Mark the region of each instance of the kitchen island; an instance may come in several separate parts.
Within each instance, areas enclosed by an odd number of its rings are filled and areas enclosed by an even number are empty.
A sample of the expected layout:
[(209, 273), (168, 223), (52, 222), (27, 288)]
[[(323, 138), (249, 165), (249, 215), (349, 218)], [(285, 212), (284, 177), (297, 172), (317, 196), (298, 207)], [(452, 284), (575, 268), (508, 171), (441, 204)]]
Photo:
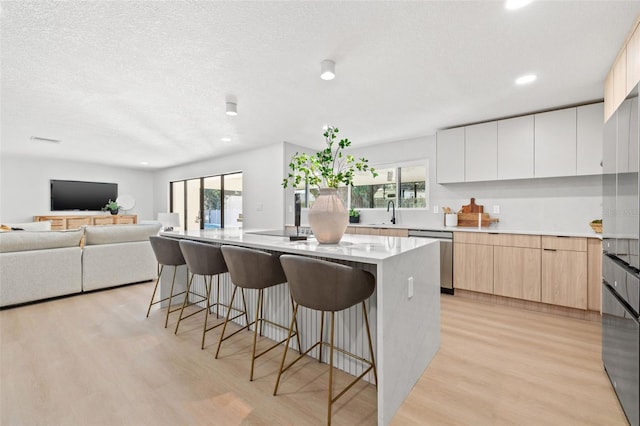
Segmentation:
[[(378, 424), (387, 425), (426, 368), (440, 346), (440, 298), (439, 245), (438, 240), (357, 235), (345, 235), (339, 244), (333, 245), (318, 244), (316, 240), (291, 241), (286, 237), (263, 235), (236, 229), (232, 230), (210, 230), (161, 232), (163, 236), (185, 239), (220, 245), (227, 244), (278, 253), (285, 253), (313, 257), (357, 267), (367, 270), (376, 276), (376, 290), (367, 303), (371, 321), (378, 375), (377, 400)], [(345, 343), (352, 352), (367, 356), (366, 345), (362, 345), (362, 322), (356, 320), (360, 315), (346, 313), (336, 329), (347, 328)], [(298, 317), (303, 349), (317, 336), (309, 336), (314, 330), (311, 312), (307, 312), (307, 316)], [(275, 315), (290, 318), (290, 312), (278, 312), (282, 310), (291, 310), (287, 303), (266, 304), (267, 316)], [(358, 366), (346, 359), (338, 359), (337, 367), (354, 374)], [(167, 295), (169, 287), (164, 279), (161, 284), (162, 298)], [(281, 301), (287, 301), (288, 294), (282, 294)]]

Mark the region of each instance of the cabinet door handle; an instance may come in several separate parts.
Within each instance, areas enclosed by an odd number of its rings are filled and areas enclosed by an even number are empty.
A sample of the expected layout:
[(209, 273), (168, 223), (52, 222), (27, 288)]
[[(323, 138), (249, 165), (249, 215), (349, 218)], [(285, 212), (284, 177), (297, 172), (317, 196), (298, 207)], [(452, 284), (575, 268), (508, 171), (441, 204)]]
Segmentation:
[(556, 252), (556, 249), (549, 249), (545, 248), (544, 251)]

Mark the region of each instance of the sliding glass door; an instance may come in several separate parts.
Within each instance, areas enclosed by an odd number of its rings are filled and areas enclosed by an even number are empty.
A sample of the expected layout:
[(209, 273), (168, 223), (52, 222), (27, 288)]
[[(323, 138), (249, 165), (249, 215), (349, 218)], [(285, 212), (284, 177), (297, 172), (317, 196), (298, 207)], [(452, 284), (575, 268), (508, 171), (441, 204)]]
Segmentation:
[(231, 174), (203, 177), (180, 181), (171, 182), (170, 187), (171, 212), (180, 213), (181, 229), (191, 230), (225, 228), (240, 228), (242, 224), (242, 173), (235, 173)]

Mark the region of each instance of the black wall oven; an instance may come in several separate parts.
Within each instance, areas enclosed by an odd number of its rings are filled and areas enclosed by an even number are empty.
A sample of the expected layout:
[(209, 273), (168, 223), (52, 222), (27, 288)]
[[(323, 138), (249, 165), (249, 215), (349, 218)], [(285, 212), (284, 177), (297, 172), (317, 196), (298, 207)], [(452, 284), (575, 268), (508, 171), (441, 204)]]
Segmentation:
[(630, 424), (634, 426), (640, 426), (640, 274), (640, 220), (639, 173), (640, 119), (638, 105), (638, 89), (637, 87), (605, 124), (604, 133), (603, 164), (603, 273), (602, 300), (602, 356), (605, 369)]

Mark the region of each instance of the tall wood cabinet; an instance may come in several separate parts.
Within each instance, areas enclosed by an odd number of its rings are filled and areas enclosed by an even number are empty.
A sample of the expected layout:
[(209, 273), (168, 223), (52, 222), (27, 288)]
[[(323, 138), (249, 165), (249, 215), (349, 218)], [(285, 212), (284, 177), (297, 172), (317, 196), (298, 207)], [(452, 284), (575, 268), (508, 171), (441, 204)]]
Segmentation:
[(137, 224), (137, 215), (112, 215), (61, 215), (39, 216), (34, 216), (34, 221), (51, 221), (51, 230), (58, 230), (75, 229), (87, 225), (108, 225), (131, 224)]

